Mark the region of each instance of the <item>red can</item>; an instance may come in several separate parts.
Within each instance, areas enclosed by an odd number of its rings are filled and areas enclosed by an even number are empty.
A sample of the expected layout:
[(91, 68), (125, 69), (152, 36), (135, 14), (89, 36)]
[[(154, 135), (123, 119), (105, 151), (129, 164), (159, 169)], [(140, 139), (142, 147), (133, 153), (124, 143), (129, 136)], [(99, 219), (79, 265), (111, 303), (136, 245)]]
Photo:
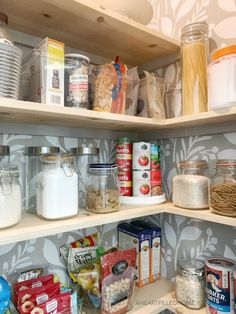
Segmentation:
[(122, 169), (120, 168), (118, 172), (118, 177), (120, 185), (120, 195), (123, 196), (132, 196), (132, 170), (128, 168), (124, 168)]
[(161, 172), (160, 170), (152, 169), (151, 172), (151, 195), (154, 196), (161, 195), (162, 193), (162, 185)]
[(132, 168), (132, 143), (130, 139), (125, 137), (118, 139), (118, 140), (116, 148), (116, 161), (118, 168)]

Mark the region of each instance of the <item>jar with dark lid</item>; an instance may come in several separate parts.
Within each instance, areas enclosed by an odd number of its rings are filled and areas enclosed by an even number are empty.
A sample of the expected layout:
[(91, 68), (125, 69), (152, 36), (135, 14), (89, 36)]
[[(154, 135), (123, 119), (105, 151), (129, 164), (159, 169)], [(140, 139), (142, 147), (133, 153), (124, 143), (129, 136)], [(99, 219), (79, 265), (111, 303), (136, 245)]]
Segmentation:
[(207, 73), (208, 51), (208, 24), (204, 22), (197, 22), (188, 25), (183, 28), (181, 37), (182, 45), (181, 49), (182, 55), (182, 95), (183, 115), (186, 115), (201, 112), (207, 111)]
[(24, 193), (26, 201), (25, 200), (25, 205), (26, 211), (32, 213), (36, 213), (36, 178), (38, 174), (41, 170), (41, 164), (40, 157), (44, 154), (50, 153), (54, 153), (56, 154), (60, 152), (60, 148), (58, 147), (52, 147), (39, 146), (35, 147), (27, 147), (25, 152), (26, 158), (26, 168), (25, 193)]
[(217, 160), (215, 167), (215, 175), (211, 178), (210, 193), (210, 208), (215, 212), (219, 214), (234, 217), (236, 217), (236, 197), (235, 199), (236, 191), (236, 160)]
[(86, 192), (86, 210), (97, 213), (106, 213), (113, 212), (118, 210), (120, 205), (119, 198), (118, 175), (117, 168), (116, 164), (90, 164), (89, 172), (88, 176)]
[(82, 147), (77, 147), (71, 148), (70, 152), (75, 158), (75, 165), (78, 172), (79, 186), (79, 208), (85, 208), (85, 196), (87, 177), (90, 164), (95, 164), (99, 163), (99, 148), (95, 147), (84, 147), (80, 146)]
[(177, 273), (175, 286), (176, 298), (178, 302), (189, 308), (194, 309), (199, 309), (205, 306), (205, 266), (203, 262), (199, 260), (190, 259), (186, 259), (178, 262), (177, 269)]
[(13, 45), (13, 41), (11, 36), (10, 33), (8, 26), (8, 17), (5, 13), (1, 12), (0, 13), (0, 43), (8, 44), (9, 45)]
[(9, 146), (1, 145), (0, 146), (0, 165), (9, 165), (10, 163), (10, 148)]
[(184, 160), (186, 161), (181, 161), (176, 165), (177, 169), (177, 175), (174, 176), (172, 180), (172, 199), (174, 204), (179, 207), (193, 209), (203, 209), (209, 207), (209, 181), (207, 169), (207, 164), (205, 160)]

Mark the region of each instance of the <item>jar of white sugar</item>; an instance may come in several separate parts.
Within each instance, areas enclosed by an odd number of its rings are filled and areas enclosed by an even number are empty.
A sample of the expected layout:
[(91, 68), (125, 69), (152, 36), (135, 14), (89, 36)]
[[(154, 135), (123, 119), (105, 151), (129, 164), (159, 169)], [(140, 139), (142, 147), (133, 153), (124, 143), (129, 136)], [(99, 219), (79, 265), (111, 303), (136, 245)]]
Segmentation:
[(177, 175), (174, 176), (172, 180), (172, 198), (174, 205), (184, 208), (191, 209), (203, 209), (209, 207), (209, 184), (210, 180), (208, 176), (207, 169), (207, 164), (205, 160), (187, 160), (181, 161), (177, 164)]
[(36, 192), (37, 214), (42, 217), (50, 220), (57, 219), (62, 219), (74, 216), (78, 213), (78, 176), (74, 167), (74, 157), (70, 154), (46, 154), (41, 157), (42, 167), (41, 166), (42, 171), (37, 175)]
[(187, 307), (193, 309), (198, 309), (202, 308), (205, 304), (205, 266), (203, 262), (199, 260), (187, 259), (178, 262), (177, 268), (177, 272), (175, 288), (176, 296), (177, 301)]

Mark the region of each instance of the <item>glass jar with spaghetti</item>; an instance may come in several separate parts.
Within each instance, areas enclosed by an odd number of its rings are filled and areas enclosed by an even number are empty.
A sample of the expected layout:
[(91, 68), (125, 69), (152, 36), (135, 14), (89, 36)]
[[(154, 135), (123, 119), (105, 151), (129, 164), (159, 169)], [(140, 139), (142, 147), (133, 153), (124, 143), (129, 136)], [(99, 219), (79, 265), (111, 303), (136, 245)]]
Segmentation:
[(182, 44), (181, 50), (182, 66), (182, 97), (183, 115), (186, 115), (201, 112), (207, 111), (207, 93), (207, 69), (208, 47), (208, 24), (204, 22), (197, 22), (185, 26), (182, 30), (181, 40)]
[(215, 175), (211, 178), (210, 195), (210, 208), (215, 212), (219, 214), (234, 217), (236, 217), (236, 160), (217, 160), (215, 168)]

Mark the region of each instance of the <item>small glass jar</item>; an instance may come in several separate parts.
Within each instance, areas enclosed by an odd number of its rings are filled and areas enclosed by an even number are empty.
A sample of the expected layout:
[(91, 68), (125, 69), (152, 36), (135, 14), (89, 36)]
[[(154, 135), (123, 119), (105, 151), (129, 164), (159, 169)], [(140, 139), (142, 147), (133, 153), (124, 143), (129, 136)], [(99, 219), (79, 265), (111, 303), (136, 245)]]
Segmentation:
[(41, 162), (40, 158), (43, 154), (52, 153), (59, 153), (61, 148), (57, 147), (48, 147), (40, 146), (38, 147), (27, 147), (25, 154), (27, 159), (25, 173), (26, 171), (25, 188), (24, 194), (25, 198), (25, 210), (30, 213), (35, 213), (35, 215), (37, 211), (36, 208), (36, 178), (38, 174), (41, 170)]
[(177, 273), (175, 286), (176, 298), (178, 302), (191, 309), (199, 309), (205, 306), (205, 266), (203, 262), (199, 260), (186, 259), (180, 261), (177, 266)]
[(182, 34), (181, 38), (182, 44), (181, 50), (182, 56), (182, 93), (183, 115), (193, 114), (194, 113), (203, 112), (207, 111), (207, 103), (208, 105), (207, 96), (208, 95), (207, 88), (207, 73), (208, 51), (208, 24), (204, 22), (197, 22), (185, 26), (182, 30)]
[(74, 157), (70, 154), (46, 154), (41, 157), (42, 167), (41, 172), (37, 175), (36, 192), (37, 210), (37, 214), (42, 217), (51, 220), (68, 218), (77, 215), (78, 211), (78, 176), (74, 166)]
[(17, 166), (8, 166), (0, 166), (0, 229), (12, 226), (16, 224), (20, 221), (21, 217), (21, 188), (19, 180), (19, 171)]
[(71, 154), (75, 157), (75, 164), (78, 172), (79, 182), (79, 208), (85, 208), (85, 195), (87, 176), (90, 164), (95, 164), (99, 163), (99, 148), (95, 147), (75, 147), (70, 150)]
[(1, 145), (0, 146), (0, 166), (3, 165), (9, 165), (10, 163), (10, 148), (9, 146)]
[(215, 168), (215, 175), (211, 178), (210, 193), (210, 208), (215, 212), (219, 214), (234, 217), (236, 217), (236, 196), (235, 198), (236, 192), (236, 160), (217, 160)]
[(87, 182), (86, 197), (86, 209), (89, 211), (101, 214), (102, 213), (106, 213), (113, 212), (119, 210), (120, 203), (119, 200), (118, 174), (118, 173), (116, 164), (91, 164), (89, 169), (89, 173)]
[(192, 160), (184, 160), (186, 161), (181, 161), (176, 165), (178, 174), (173, 177), (172, 182), (172, 198), (174, 205), (184, 208), (191, 209), (203, 209), (209, 207), (209, 180), (207, 172), (207, 165), (206, 161), (202, 160), (190, 161)]

